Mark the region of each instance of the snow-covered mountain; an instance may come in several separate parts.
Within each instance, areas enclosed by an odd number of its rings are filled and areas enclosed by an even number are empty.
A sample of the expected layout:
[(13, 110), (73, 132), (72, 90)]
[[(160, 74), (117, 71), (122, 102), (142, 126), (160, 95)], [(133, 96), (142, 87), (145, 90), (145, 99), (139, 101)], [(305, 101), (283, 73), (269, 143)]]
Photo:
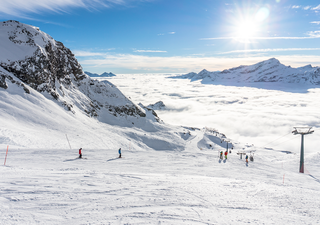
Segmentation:
[(91, 77), (112, 77), (117, 76), (111, 72), (107, 73), (108, 72), (105, 72), (99, 75), (100, 74), (95, 73), (91, 73), (87, 71), (84, 72), (84, 73)]
[(159, 101), (153, 104), (149, 104), (147, 107), (154, 110), (161, 110), (165, 108), (166, 107), (164, 103), (161, 101)]
[[(5, 88), (9, 88), (8, 83), (13, 83), (24, 89), (25, 93), (30, 93), (31, 88), (41, 93), (49, 99), (55, 100), (61, 105), (73, 113), (81, 112), (91, 117), (97, 117), (100, 121), (112, 123), (114, 118), (118, 116), (127, 116), (130, 124), (136, 122), (138, 118), (146, 117), (147, 110), (135, 104), (121, 93), (118, 88), (109, 83), (93, 80), (83, 72), (81, 66), (78, 62), (73, 53), (60, 42), (56, 41), (47, 34), (32, 26), (20, 23), (16, 21), (9, 21), (0, 23), (0, 46), (1, 50), (0, 61), (0, 87)], [(155, 115), (154, 120), (159, 120)]]
[(303, 84), (307, 84), (320, 85), (320, 67), (313, 67), (309, 65), (303, 67), (295, 68), (281, 64), (278, 59), (273, 58), (263, 61), (253, 65), (247, 66), (241, 66), (217, 72), (210, 72), (205, 69), (198, 73), (191, 72), (185, 75), (179, 76), (174, 77), (177, 78), (182, 78), (194, 80), (203, 80), (203, 82), (219, 82), (230, 81), (240, 83), (267, 82), (295, 83)]
[[(19, 146), (40, 147), (56, 147), (61, 145), (61, 133), (72, 133), (77, 143), (88, 143), (93, 140), (99, 140), (103, 139), (113, 146), (118, 146), (126, 140), (132, 140), (134, 146), (157, 149), (162, 148), (169, 148), (172, 139), (177, 143), (170, 149), (182, 148), (184, 140), (171, 129), (168, 125), (164, 125), (153, 110), (134, 103), (122, 93), (116, 86), (109, 82), (101, 82), (92, 79), (82, 71), (81, 66), (71, 51), (60, 42), (56, 41), (38, 28), (15, 21), (0, 22), (0, 110), (2, 125), (0, 129), (0, 144), (7, 144)], [(145, 132), (154, 132), (146, 138)], [(101, 146), (104, 141), (99, 141)], [(130, 127), (135, 130), (128, 130)], [(100, 130), (98, 135), (96, 130)], [(158, 146), (161, 141), (162, 146)]]

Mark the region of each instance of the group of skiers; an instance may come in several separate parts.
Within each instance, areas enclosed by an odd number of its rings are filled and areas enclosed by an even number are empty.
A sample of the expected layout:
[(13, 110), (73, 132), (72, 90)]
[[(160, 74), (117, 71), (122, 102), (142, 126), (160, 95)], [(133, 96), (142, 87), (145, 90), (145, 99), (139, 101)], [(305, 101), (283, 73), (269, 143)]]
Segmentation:
[[(82, 158), (82, 148), (80, 148), (79, 151), (79, 158)], [(227, 160), (228, 152), (228, 151), (227, 149), (224, 153), (225, 159), (226, 160)], [(119, 153), (119, 157), (117, 158), (121, 158), (121, 153), (122, 155), (121, 148), (119, 148), (118, 153)], [(220, 151), (220, 158), (222, 161), (223, 157), (223, 151)], [(248, 165), (248, 155), (246, 155), (246, 162)], [(253, 156), (250, 156), (250, 160), (253, 161)]]
[[(228, 152), (228, 150), (227, 150), (223, 153), (223, 151), (220, 151), (220, 157), (221, 161), (223, 159), (223, 155), (224, 153), (225, 159), (226, 160), (227, 160)], [(249, 156), (247, 154), (245, 158), (246, 160), (247, 165), (248, 163)], [(253, 157), (254, 156), (250, 155), (250, 160), (253, 161)]]
[[(82, 148), (80, 148), (79, 151), (79, 158), (82, 158)], [(120, 147), (118, 151), (119, 155), (119, 158), (121, 158), (121, 149)]]
[[(227, 159), (228, 151), (227, 149), (224, 153), (225, 157), (225, 159)], [(223, 159), (223, 151), (221, 151), (220, 154), (220, 159)]]

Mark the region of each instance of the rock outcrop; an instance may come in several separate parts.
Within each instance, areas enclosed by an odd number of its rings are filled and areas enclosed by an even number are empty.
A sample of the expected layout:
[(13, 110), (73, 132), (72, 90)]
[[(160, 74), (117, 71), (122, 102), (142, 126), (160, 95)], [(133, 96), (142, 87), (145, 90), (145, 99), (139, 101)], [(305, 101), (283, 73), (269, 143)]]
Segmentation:
[[(0, 23), (0, 88), (7, 89), (12, 84), (18, 85), (27, 93), (33, 90), (41, 93), (46, 97), (53, 100), (73, 113), (82, 112), (91, 117), (96, 117), (104, 121), (110, 121), (110, 116), (117, 117), (132, 117), (136, 119), (146, 117), (146, 110), (135, 104), (120, 92), (118, 88), (109, 82), (102, 82), (92, 79), (84, 73), (81, 66), (70, 49), (66, 48), (61, 42), (55, 41), (52, 37), (36, 28), (13, 20)], [(155, 114), (155, 120), (159, 120)]]

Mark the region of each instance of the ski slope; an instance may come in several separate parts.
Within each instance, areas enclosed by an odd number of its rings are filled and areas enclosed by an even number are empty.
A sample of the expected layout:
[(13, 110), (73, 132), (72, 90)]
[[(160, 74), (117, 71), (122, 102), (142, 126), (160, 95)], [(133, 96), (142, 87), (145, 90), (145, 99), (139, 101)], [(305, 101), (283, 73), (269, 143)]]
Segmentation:
[[(216, 145), (212, 148), (196, 148), (199, 142), (204, 143), (209, 134), (203, 130), (190, 131), (191, 138), (183, 151), (164, 150), (160, 151), (137, 149), (130, 147), (122, 149), (123, 158), (119, 159), (117, 149), (107, 149), (83, 148), (83, 157), (88, 159), (78, 159), (78, 149), (37, 149), (9, 148), (6, 166), (0, 166), (1, 179), (0, 184), (0, 224), (142, 224), (308, 224), (320, 224), (320, 172), (319, 167), (320, 153), (315, 153), (305, 158), (307, 174), (298, 174), (299, 162), (299, 155), (279, 151), (263, 149), (255, 149), (254, 160), (247, 165), (236, 153), (242, 149), (241, 145), (235, 146), (227, 160), (219, 160), (217, 152), (224, 149)], [(4, 157), (6, 149), (1, 147), (0, 155)]]

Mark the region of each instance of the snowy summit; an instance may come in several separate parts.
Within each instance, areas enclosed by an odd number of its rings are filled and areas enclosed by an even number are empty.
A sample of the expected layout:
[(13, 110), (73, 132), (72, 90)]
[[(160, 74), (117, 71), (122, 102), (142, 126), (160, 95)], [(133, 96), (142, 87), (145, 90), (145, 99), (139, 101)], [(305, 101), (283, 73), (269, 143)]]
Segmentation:
[(147, 107), (154, 110), (162, 110), (166, 107), (164, 103), (162, 102), (164, 101), (159, 101), (153, 104), (149, 104)]
[(320, 85), (320, 67), (313, 67), (309, 65), (297, 68), (293, 68), (289, 66), (286, 66), (280, 63), (280, 61), (272, 57), (271, 59), (264, 61), (258, 63), (253, 65), (247, 66), (241, 66), (229, 69), (224, 70), (220, 72), (210, 72), (205, 69), (198, 73), (191, 72), (185, 75), (179, 76), (174, 77), (177, 78), (182, 78), (194, 80), (201, 80), (206, 83), (207, 82), (224, 82), (226, 81), (231, 82), (242, 83), (265, 82), (271, 82), (292, 83), (307, 84)]

